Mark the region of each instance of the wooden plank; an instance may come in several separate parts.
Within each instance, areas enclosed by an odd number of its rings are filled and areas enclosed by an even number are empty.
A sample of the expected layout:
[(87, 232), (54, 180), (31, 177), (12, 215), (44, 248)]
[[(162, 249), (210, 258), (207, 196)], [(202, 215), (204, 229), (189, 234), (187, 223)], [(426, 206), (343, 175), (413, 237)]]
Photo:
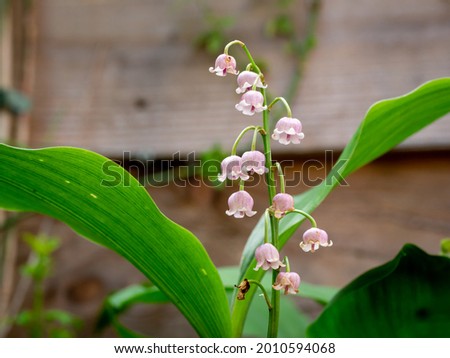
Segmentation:
[[(32, 143), (36, 147), (51, 145), (74, 145), (94, 150), (110, 156), (120, 157), (124, 150), (141, 157), (169, 157), (177, 152), (186, 153), (205, 150), (217, 143), (228, 150), (241, 128), (259, 122), (260, 118), (245, 118), (232, 108), (239, 98), (234, 92), (234, 79), (218, 79), (206, 71), (215, 59), (193, 50), (192, 40), (202, 29), (203, 23), (195, 7), (175, 1), (94, 1), (44, 0), (39, 3), (40, 37)], [(450, 74), (450, 37), (449, 4), (440, 0), (360, 1), (323, 1), (319, 22), (318, 45), (307, 63), (300, 93), (294, 104), (294, 114), (302, 119), (306, 138), (301, 146), (275, 146), (275, 151), (292, 153), (318, 151), (325, 149), (342, 149), (360, 122), (369, 106), (380, 99), (403, 94), (425, 81)], [(273, 14), (273, 8), (266, 2), (234, 1), (225, 2), (207, 2), (219, 13), (237, 17), (233, 35), (246, 41), (258, 58), (265, 58), (269, 67), (267, 79), (273, 94), (281, 93), (292, 75), (292, 64), (283, 49), (283, 41), (269, 40), (263, 34), (265, 23)], [(450, 121), (442, 120), (404, 144), (416, 148), (450, 147)], [(295, 13), (298, 23), (304, 23), (304, 12)]]

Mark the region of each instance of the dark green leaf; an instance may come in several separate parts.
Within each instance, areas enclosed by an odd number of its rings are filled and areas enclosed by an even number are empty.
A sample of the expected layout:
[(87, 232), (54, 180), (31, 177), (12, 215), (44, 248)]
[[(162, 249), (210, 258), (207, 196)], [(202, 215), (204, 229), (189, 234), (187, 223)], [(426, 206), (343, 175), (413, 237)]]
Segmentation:
[(450, 337), (450, 258), (429, 255), (413, 245), (405, 245), (396, 258), (384, 265), (368, 271), (356, 279), (338, 293), (315, 322), (308, 328), (308, 335), (312, 337)]

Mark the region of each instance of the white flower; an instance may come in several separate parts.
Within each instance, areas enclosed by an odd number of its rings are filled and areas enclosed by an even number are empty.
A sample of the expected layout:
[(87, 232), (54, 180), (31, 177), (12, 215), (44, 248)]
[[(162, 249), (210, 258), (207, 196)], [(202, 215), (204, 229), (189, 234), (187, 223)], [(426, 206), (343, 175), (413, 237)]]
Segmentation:
[(328, 240), (328, 236), (325, 231), (318, 228), (310, 228), (305, 232), (303, 236), (303, 241), (299, 244), (303, 251), (308, 252), (314, 252), (320, 248), (320, 246), (325, 247), (333, 246), (333, 242), (330, 240)]
[(289, 117), (282, 117), (277, 123), (273, 132), (272, 137), (274, 140), (278, 140), (282, 144), (287, 145), (292, 142), (294, 144), (298, 144), (304, 137), (304, 133), (302, 133), (302, 124), (298, 119)]
[(254, 202), (252, 197), (244, 190), (239, 191), (234, 193), (230, 196), (228, 200), (229, 210), (226, 211), (226, 215), (233, 216), (236, 218), (243, 218), (246, 214), (246, 216), (250, 217), (256, 214), (256, 211), (252, 210)]
[(235, 108), (240, 111), (245, 115), (251, 116), (268, 108), (264, 104), (264, 97), (259, 91), (251, 90), (246, 92), (242, 95), (241, 100), (238, 104), (236, 104)]
[(239, 73), (236, 69), (236, 61), (233, 57), (226, 54), (222, 54), (217, 57), (217, 58), (215, 62), (215, 67), (210, 67), (209, 70), (211, 73), (215, 73), (218, 76), (224, 76), (228, 73), (236, 75)]
[(254, 72), (250, 71), (244, 71), (239, 74), (237, 78), (238, 88), (236, 89), (236, 93), (240, 94), (244, 93), (249, 90), (254, 86), (258, 87), (259, 88), (267, 88), (267, 86), (262, 83), (260, 75)]

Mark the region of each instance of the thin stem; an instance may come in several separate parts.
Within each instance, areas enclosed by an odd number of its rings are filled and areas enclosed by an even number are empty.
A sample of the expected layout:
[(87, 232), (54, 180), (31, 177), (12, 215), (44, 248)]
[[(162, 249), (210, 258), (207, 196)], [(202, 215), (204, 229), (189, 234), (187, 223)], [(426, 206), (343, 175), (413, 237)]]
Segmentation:
[(264, 243), (269, 243), (269, 234), (270, 216), (269, 209), (266, 209), (265, 212), (265, 218), (264, 235)]
[(259, 281), (253, 280), (248, 280), (248, 282), (252, 284), (256, 284), (261, 290), (262, 292), (268, 307), (270, 313), (271, 310), (272, 311), (273, 308), (270, 301), (266, 291), (264, 287)]
[(302, 210), (296, 209), (292, 211), (287, 211), (286, 214), (295, 213), (305, 216), (311, 223), (312, 227), (317, 228), (317, 224), (315, 220), (311, 215), (304, 211)]
[(239, 186), (239, 190), (242, 191), (245, 189), (245, 181), (241, 179), (240, 182)]
[(281, 193), (285, 193), (285, 179), (284, 174), (282, 170), (281, 166), (279, 162), (276, 162), (276, 165), (279, 178), (280, 186), (280, 191)]
[(287, 256), (286, 255), (284, 259), (286, 266), (286, 272), (290, 272), (290, 265), (289, 260)]
[[(278, 334), (279, 319), (280, 307), (280, 291), (276, 290), (272, 288), (272, 298), (271, 300), (273, 309), (269, 311), (269, 319), (267, 337), (270, 338), (276, 338)], [(271, 216), (272, 220), (272, 227), (276, 233), (272, 238), (272, 244), (278, 249), (279, 245), (278, 240), (278, 220), (275, 220), (273, 216)], [(272, 283), (275, 283), (277, 277), (280, 270), (273, 270), (272, 275)]]
[(292, 112), (290, 107), (288, 103), (285, 98), (281, 97), (276, 97), (268, 106), (268, 110), (270, 111), (274, 104), (278, 102), (279, 101), (281, 101), (284, 105), (286, 109), (288, 118), (289, 117), (292, 117)]
[(256, 148), (257, 136), (259, 132), (259, 129), (257, 128), (255, 128), (252, 141), (251, 148), (252, 151), (255, 151)]
[(241, 45), (239, 46), (244, 47), (245, 45), (242, 41), (238, 40), (233, 40), (235, 41), (232, 41), (225, 46), (224, 50), (224, 54), (228, 55), (229, 49), (232, 46), (236, 44)]
[(234, 143), (231, 151), (231, 155), (236, 155), (238, 145), (240, 141), (246, 132), (251, 130), (255, 130), (255, 131), (260, 128), (256, 126), (249, 126), (242, 130), (241, 132), (237, 138), (236, 139)]

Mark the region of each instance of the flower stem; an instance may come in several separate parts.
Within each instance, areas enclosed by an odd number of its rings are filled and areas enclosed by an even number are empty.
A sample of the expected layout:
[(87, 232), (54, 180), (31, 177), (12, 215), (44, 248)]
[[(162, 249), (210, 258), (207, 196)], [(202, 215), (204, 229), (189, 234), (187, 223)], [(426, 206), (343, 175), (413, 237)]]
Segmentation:
[(259, 129), (257, 128), (255, 128), (252, 141), (251, 147), (251, 151), (255, 151), (256, 149), (257, 136), (259, 132)]
[(241, 132), (237, 138), (236, 139), (234, 143), (231, 151), (231, 155), (236, 155), (238, 145), (240, 141), (244, 135), (247, 131), (254, 130), (256, 131), (259, 127), (255, 126), (249, 126), (242, 130)]
[(249, 280), (247, 281), (251, 284), (255, 284), (260, 288), (262, 292), (268, 307), (269, 311), (270, 312), (273, 308), (271, 304), (270, 300), (264, 287), (259, 281), (253, 280)]
[(292, 112), (290, 107), (288, 103), (285, 98), (281, 97), (276, 97), (268, 106), (268, 110), (270, 111), (273, 106), (273, 105), (279, 101), (283, 102), (284, 105), (286, 109), (288, 118), (289, 117), (292, 117)]
[(269, 234), (270, 216), (269, 209), (266, 209), (265, 212), (265, 220), (264, 235), (264, 243), (269, 243)]
[(295, 213), (305, 216), (311, 223), (312, 227), (317, 228), (317, 224), (315, 220), (311, 215), (304, 211), (299, 209), (296, 209), (292, 211), (287, 211), (286, 214)]
[(281, 193), (285, 193), (285, 180), (283, 171), (279, 162), (276, 162), (276, 165), (279, 178), (280, 186), (280, 191)]
[[(267, 336), (269, 338), (276, 338), (278, 335), (279, 318), (280, 308), (280, 291), (276, 290), (272, 288), (272, 300), (271, 298), (272, 306), (272, 310), (269, 310), (269, 318)], [(279, 245), (278, 240), (278, 221), (271, 215), (272, 223), (272, 228), (275, 233), (272, 237), (272, 244), (278, 249)], [(279, 270), (273, 270), (272, 275), (272, 283), (274, 284), (278, 275)]]
[(245, 181), (241, 179), (240, 182), (239, 186), (239, 190), (242, 191), (245, 189)]
[(287, 256), (285, 256), (285, 261), (284, 259), (286, 266), (286, 272), (290, 272), (290, 265), (289, 260)]

